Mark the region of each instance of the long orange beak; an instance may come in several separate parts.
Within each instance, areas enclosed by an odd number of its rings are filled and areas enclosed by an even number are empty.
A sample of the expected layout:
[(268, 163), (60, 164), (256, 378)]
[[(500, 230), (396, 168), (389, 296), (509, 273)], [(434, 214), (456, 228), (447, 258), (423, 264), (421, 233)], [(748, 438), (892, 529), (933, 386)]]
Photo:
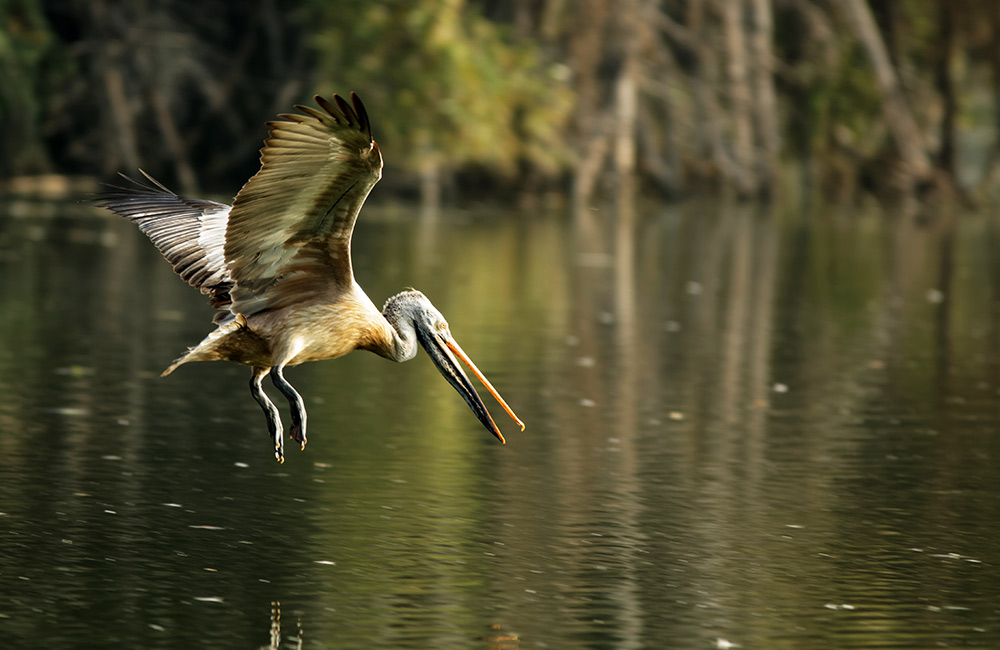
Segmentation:
[(505, 439), (458, 361), (459, 358), (482, 383), (516, 423), (524, 430), (524, 424), (515, 414), (488, 380), (461, 348), (447, 332), (433, 331), (429, 328), (417, 326), (416, 331), (417, 337), (435, 365), (444, 377), (463, 398), (486, 429), (498, 439), (501, 443), (505, 443)]
[[(490, 382), (469, 357), (454, 340), (448, 340), (446, 345), (459, 359), (463, 361), (497, 401), (511, 418), (517, 423), (523, 432), (526, 426), (517, 416)], [(487, 413), (494, 427), (497, 429), (496, 434), (502, 443), (506, 442), (493, 421), (491, 416)]]

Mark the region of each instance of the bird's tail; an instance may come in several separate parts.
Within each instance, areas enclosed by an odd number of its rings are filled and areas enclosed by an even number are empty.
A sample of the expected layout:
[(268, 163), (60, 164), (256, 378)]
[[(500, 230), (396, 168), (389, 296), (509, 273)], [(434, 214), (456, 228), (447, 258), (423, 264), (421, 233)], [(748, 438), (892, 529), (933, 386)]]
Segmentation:
[[(234, 334), (248, 333), (246, 317), (236, 313), (232, 318), (225, 319), (196, 346), (190, 348), (181, 356), (172, 362), (169, 367), (161, 373), (161, 377), (171, 374), (176, 368), (185, 363), (197, 361), (229, 360), (246, 363), (239, 359), (233, 358), (230, 354), (234, 348), (239, 349), (242, 344), (230, 342), (227, 346), (224, 342), (228, 336)], [(266, 348), (260, 347), (264, 344), (257, 336), (250, 333), (249, 342), (260, 348), (256, 350), (258, 354)]]
[(195, 348), (190, 348), (185, 354), (180, 357), (176, 359), (162, 372), (160, 376), (164, 377), (172, 373), (176, 368), (185, 363), (189, 360), (188, 358)]

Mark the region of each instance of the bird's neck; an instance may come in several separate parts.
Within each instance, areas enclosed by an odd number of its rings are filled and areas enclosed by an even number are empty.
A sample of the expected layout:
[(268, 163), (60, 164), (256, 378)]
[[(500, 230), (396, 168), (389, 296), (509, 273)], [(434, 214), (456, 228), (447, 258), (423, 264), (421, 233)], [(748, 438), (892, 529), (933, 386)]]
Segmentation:
[(381, 356), (399, 362), (405, 362), (415, 357), (417, 350), (417, 338), (415, 326), (414, 304), (413, 295), (418, 292), (403, 292), (392, 297), (387, 301), (383, 309), (382, 314), (389, 326), (386, 337), (379, 348), (374, 351)]
[(417, 349), (417, 342), (415, 329), (412, 322), (404, 319), (392, 319), (384, 313), (383, 313), (391, 328), (390, 338), (385, 346), (378, 353), (386, 358), (399, 362), (405, 362), (415, 357)]

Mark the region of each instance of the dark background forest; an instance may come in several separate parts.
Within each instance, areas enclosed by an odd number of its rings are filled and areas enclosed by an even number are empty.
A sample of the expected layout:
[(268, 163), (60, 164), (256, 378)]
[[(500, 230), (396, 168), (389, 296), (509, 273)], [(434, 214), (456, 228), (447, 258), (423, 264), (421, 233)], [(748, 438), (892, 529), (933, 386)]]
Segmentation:
[(968, 201), (991, 200), (1000, 174), (1000, 4), (994, 0), (428, 0), (382, 2), (318, 0), (229, 2), (224, 0), (0, 0), (0, 179), (61, 175), (109, 178), (117, 171), (143, 168), (180, 191), (233, 193), (255, 170), (266, 121), (317, 94), (357, 92), (364, 99), (387, 163), (384, 182), (390, 193), (436, 203), (443, 197), (564, 196), (581, 203), (624, 189), (669, 198), (720, 190), (745, 198), (766, 197), (793, 184), (841, 201), (868, 194), (883, 197), (942, 195)]

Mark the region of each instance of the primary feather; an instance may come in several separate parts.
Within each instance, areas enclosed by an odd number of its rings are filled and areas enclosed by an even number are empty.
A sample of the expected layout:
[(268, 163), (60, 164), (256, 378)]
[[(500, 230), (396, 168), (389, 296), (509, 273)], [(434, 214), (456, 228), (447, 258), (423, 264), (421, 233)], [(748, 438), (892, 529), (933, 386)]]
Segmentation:
[(182, 279), (208, 296), (213, 306), (227, 311), (231, 304), (230, 291), (233, 283), (224, 256), (224, 246), (230, 206), (207, 200), (178, 196), (140, 169), (148, 183), (121, 175), (134, 184), (135, 188), (121, 188), (102, 197), (97, 203), (132, 221), (145, 233)]

